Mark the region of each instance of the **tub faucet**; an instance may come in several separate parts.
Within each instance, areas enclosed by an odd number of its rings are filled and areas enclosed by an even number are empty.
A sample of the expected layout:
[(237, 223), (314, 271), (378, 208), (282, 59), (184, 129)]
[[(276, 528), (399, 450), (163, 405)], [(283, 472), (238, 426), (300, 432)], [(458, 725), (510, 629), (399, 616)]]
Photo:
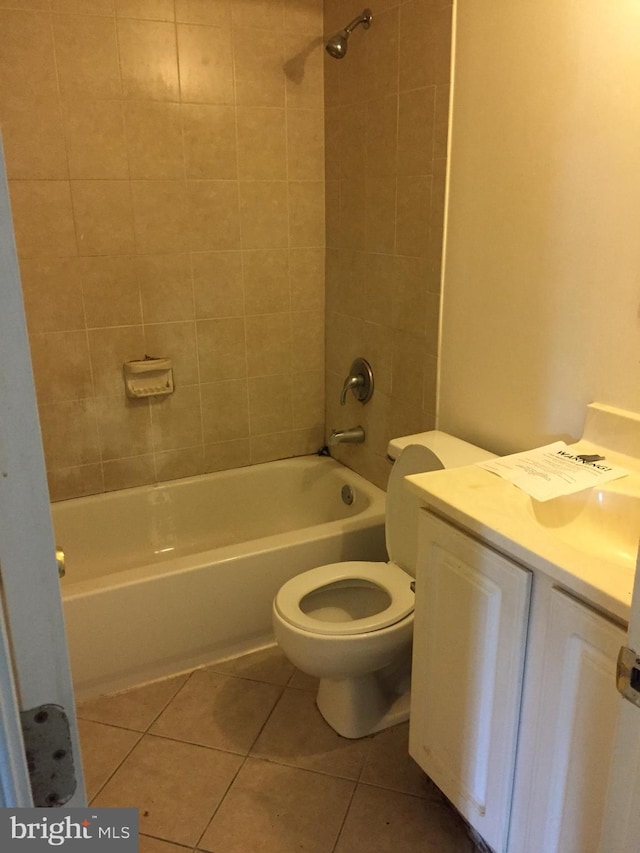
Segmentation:
[(341, 430), (332, 430), (328, 440), (329, 447), (335, 446), (342, 443), (362, 443), (365, 439), (365, 434), (364, 429), (360, 426)]

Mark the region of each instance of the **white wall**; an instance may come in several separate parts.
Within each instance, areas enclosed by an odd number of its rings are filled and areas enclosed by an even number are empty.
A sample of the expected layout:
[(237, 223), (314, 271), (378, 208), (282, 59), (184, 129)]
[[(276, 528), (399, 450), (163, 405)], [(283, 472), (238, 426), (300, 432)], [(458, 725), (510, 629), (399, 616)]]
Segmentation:
[(510, 452), (581, 434), (586, 403), (596, 401), (640, 412), (640, 0), (458, 0), (442, 326), (439, 427), (497, 452)]

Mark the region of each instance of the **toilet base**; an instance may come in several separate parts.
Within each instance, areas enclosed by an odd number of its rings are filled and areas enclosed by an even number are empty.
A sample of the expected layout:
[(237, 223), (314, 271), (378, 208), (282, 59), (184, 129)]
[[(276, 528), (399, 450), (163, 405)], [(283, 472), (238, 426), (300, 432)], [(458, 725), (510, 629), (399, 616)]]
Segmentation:
[(316, 701), (319, 710), (327, 723), (339, 734), (347, 738), (354, 739), (364, 737), (406, 721), (409, 717), (410, 695), (409, 687), (399, 693), (390, 690), (377, 673), (342, 679), (321, 678)]

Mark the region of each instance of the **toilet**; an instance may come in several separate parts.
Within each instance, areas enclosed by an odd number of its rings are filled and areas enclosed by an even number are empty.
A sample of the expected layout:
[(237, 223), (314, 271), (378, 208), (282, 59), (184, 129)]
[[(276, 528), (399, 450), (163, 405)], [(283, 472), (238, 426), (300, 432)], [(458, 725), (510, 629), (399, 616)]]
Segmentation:
[(403, 722), (409, 717), (411, 648), (413, 631), (414, 595), (418, 545), (419, 500), (404, 484), (404, 477), (412, 474), (471, 464), (491, 458), (492, 454), (440, 431), (431, 431), (391, 440), (387, 450), (394, 463), (388, 484), (385, 529), (389, 563), (354, 561), (329, 564), (299, 574), (283, 585), (273, 600), (273, 623), (276, 640), (283, 652), (298, 669), (319, 679), (317, 706), (328, 724), (339, 734), (348, 738), (359, 738)]

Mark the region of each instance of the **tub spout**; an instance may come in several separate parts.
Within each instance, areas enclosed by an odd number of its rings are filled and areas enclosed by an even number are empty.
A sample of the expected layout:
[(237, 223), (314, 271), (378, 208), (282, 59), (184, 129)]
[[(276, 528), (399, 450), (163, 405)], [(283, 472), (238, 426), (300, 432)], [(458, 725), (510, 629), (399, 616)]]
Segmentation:
[(328, 445), (331, 447), (343, 443), (362, 443), (365, 439), (365, 434), (364, 429), (360, 426), (342, 430), (332, 430), (328, 440)]

